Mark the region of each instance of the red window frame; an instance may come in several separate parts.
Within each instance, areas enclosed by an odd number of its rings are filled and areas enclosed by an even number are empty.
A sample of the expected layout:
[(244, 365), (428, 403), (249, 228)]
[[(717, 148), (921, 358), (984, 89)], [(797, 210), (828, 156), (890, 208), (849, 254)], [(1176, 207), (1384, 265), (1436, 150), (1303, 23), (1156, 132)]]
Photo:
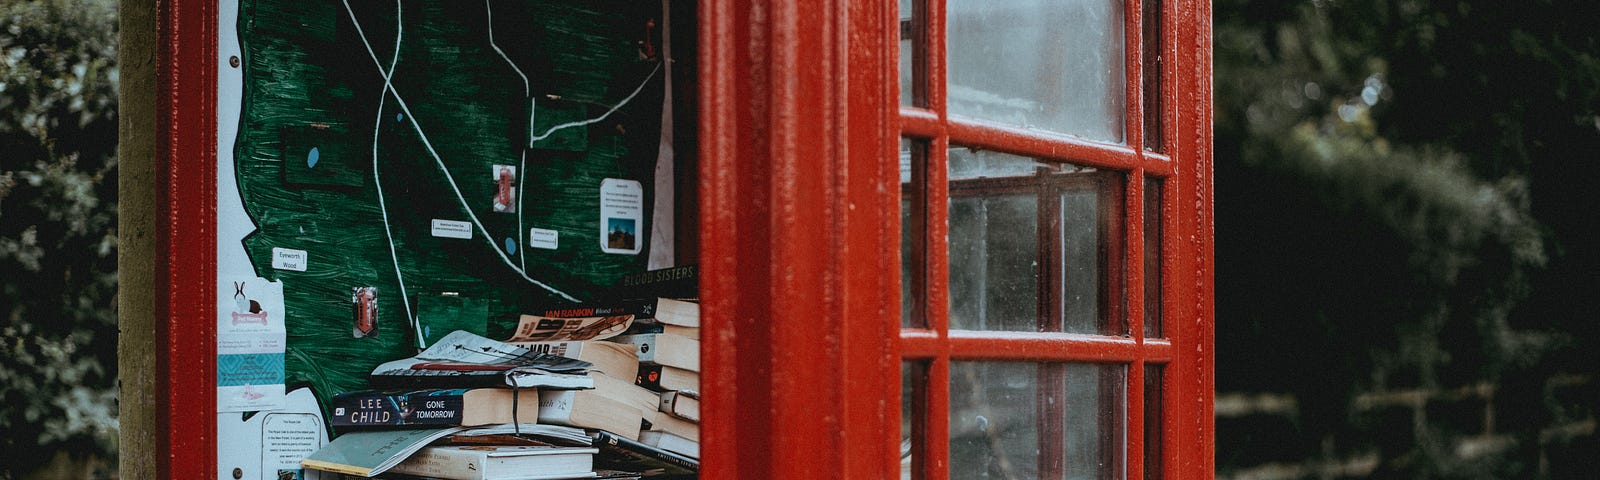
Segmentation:
[[(901, 358), (931, 359), (931, 375), (948, 376), (948, 358), (1056, 359), (1093, 361), (1166, 360), (1161, 470), (1173, 479), (1211, 476), (1211, 328), (1210, 5), (1202, 0), (1169, 0), (1163, 20), (1168, 63), (1160, 75), (1164, 156), (1141, 150), (1139, 48), (1129, 48), (1129, 147), (1116, 147), (952, 120), (941, 112), (898, 108), (895, 68), (899, 26), (892, 1), (698, 0), (700, 36), (700, 217), (706, 406), (711, 413), (702, 426), (704, 478), (895, 478), (899, 477), (899, 375)], [(950, 334), (940, 309), (929, 314), (931, 329), (900, 331), (898, 315), (898, 173), (892, 160), (901, 133), (935, 139), (934, 152), (956, 139), (965, 144), (1133, 172), (1136, 179), (1148, 171), (1165, 178), (1162, 280), (1168, 342), (996, 333)], [(156, 250), (156, 426), (151, 444), (122, 461), (155, 463), (159, 478), (209, 478), (217, 473), (215, 397), (215, 366), (214, 326), (216, 142), (217, 8), (215, 0), (157, 0), (156, 7)], [(1141, 182), (1128, 182), (1126, 236), (1140, 239)], [(1127, 279), (1140, 279), (1141, 249), (1123, 249)], [(931, 168), (929, 199), (948, 196), (943, 168)], [(1145, 430), (1132, 413), (1126, 427), (1130, 445), (1139, 444)], [(944, 281), (932, 277), (927, 288), (930, 303), (947, 297)], [(1130, 285), (1127, 318), (1139, 318), (1143, 298)], [(925, 464), (926, 478), (941, 478), (947, 467), (936, 461)], [(943, 439), (949, 426), (930, 420), (926, 433)], [(943, 31), (941, 15), (929, 14), (930, 31)], [(1130, 371), (1129, 392), (1138, 393), (1143, 380)], [(947, 456), (934, 441), (924, 459)], [(1127, 28), (1128, 45), (1139, 45), (1139, 29)], [(942, 58), (942, 43), (930, 42), (930, 58)], [(1141, 467), (1130, 452), (1128, 474), (1136, 477)], [(937, 223), (927, 231), (929, 240), (943, 238)], [(943, 99), (942, 86), (932, 84), (928, 95)], [(935, 256), (929, 271), (947, 269)], [(934, 200), (930, 214), (947, 215)]]
[[(950, 381), (951, 361), (984, 360), (1126, 364), (1126, 396), (1101, 401), (1125, 401), (1121, 432), (1101, 432), (1126, 446), (1125, 468), (1104, 478), (1147, 478), (1147, 467), (1156, 478), (1202, 478), (1211, 476), (1213, 431), (1211, 426), (1212, 358), (1210, 213), (1209, 58), (1209, 28), (1209, 3), (1193, 1), (1124, 1), (1126, 144), (1116, 145), (950, 116), (947, 112), (946, 0), (915, 0), (917, 12), (904, 28), (897, 17), (894, 31), (921, 44), (912, 49), (914, 105), (899, 107), (899, 134), (926, 144), (922, 171), (913, 170), (911, 191), (922, 209), (910, 228), (921, 228), (920, 248), (911, 248), (924, 261), (913, 292), (923, 300), (912, 309), (925, 325), (900, 330), (902, 358), (917, 369), (922, 384), (912, 388), (914, 447), (913, 473), (920, 478), (949, 478)], [(1126, 321), (1127, 335), (968, 331), (950, 329), (949, 199), (978, 182), (949, 180), (947, 170), (949, 147), (958, 144), (1125, 173), (1124, 199), (1111, 207), (1123, 215), (1110, 226), (1108, 250), (1117, 260), (1103, 263), (1101, 294), (1106, 321), (1119, 327)], [(1163, 338), (1145, 338), (1146, 306), (1162, 317)], [(1145, 212), (1146, 178), (1159, 180), (1159, 212)], [(1146, 262), (1158, 262), (1159, 292), (1145, 292)], [(1145, 239), (1145, 214), (1160, 215), (1160, 231)], [(1146, 241), (1157, 242), (1159, 258), (1145, 259)], [(1040, 474), (1051, 475), (1062, 466), (1042, 459)], [(1162, 377), (1146, 382), (1147, 365), (1160, 366)], [(1041, 319), (1054, 316), (1045, 307), (1055, 304), (1041, 299)], [(1041, 244), (1041, 265), (1054, 264)], [(1052, 412), (1040, 407), (1041, 422), (1049, 422)], [(1146, 417), (1160, 418), (1161, 426), (1145, 426)], [(1154, 294), (1159, 302), (1145, 303), (1145, 296)], [(1040, 282), (1055, 281), (1046, 273)], [(1011, 178), (994, 184), (1019, 182)]]

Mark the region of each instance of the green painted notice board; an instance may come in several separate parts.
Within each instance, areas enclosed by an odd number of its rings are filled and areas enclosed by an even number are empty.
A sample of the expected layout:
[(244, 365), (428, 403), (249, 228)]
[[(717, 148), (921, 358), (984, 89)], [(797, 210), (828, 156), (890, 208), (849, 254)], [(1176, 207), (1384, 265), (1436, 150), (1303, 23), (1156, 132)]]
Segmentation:
[(661, 2), (561, 0), (413, 1), (222, 0), (219, 10), (218, 169), (218, 358), (268, 358), (281, 353), (282, 385), (219, 384), (218, 405), (224, 419), (285, 408), (286, 392), (309, 386), (321, 408), (332, 394), (366, 388), (366, 377), (378, 363), (415, 354), (421, 342), (444, 335), (433, 328), (477, 328), (502, 339), (518, 315), (557, 304), (608, 297), (621, 275), (647, 270), (659, 160), (671, 162), (670, 125), (669, 67), (661, 48), (663, 9)]

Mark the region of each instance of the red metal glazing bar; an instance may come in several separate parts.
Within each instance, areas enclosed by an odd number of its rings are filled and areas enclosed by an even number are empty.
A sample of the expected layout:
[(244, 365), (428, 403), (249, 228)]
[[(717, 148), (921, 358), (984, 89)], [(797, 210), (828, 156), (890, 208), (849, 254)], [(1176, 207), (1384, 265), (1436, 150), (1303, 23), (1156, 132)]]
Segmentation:
[(953, 331), (949, 335), (950, 357), (965, 360), (985, 359), (992, 360), (1033, 361), (1129, 362), (1141, 358), (1144, 350), (1137, 342), (1130, 338), (1057, 333)]
[(217, 476), (215, 353), (215, 290), (216, 72), (216, 3), (208, 1), (163, 0), (157, 2), (157, 58), (162, 63), (156, 70), (157, 151), (158, 215), (167, 221), (165, 228), (157, 228), (157, 251), (165, 254), (155, 260), (160, 277), (156, 279), (159, 352), (157, 356), (157, 423), (163, 434), (157, 440), (157, 472), (164, 478), (204, 478)]
[(1160, 154), (1147, 151), (1143, 153), (1144, 158), (1140, 166), (1145, 170), (1146, 175), (1161, 178), (1166, 178), (1172, 176), (1175, 168), (1170, 157), (1164, 154)]
[(947, 121), (951, 143), (1003, 151), (1020, 155), (1067, 161), (1077, 164), (1117, 170), (1130, 170), (1140, 163), (1138, 153), (1126, 146), (1102, 144), (1060, 134), (998, 125), (962, 118), (952, 118)]
[(940, 357), (932, 360), (929, 364), (927, 379), (926, 411), (923, 415), (926, 435), (921, 439), (924, 443), (923, 451), (926, 453), (921, 480), (941, 480), (949, 478), (950, 461), (949, 435), (950, 431), (950, 358)]
[(899, 111), (899, 117), (901, 134), (905, 136), (929, 138), (945, 135), (943, 124), (936, 113), (925, 109), (910, 107), (901, 107)]
[(947, 41), (947, 9), (946, 0), (912, 0), (922, 4), (925, 17), (926, 35), (925, 50), (926, 77), (928, 97), (926, 106), (942, 119), (947, 117), (948, 86)]
[[(1143, 103), (1143, 73), (1142, 12), (1142, 2), (1138, 0), (1126, 0), (1123, 4), (1124, 9), (1123, 18), (1125, 76), (1124, 80), (1125, 130), (1125, 142), (1133, 151), (1140, 152), (1144, 151), (1144, 113), (1146, 107)], [(1137, 445), (1130, 444), (1129, 448), (1134, 449)]]
[[(950, 141), (944, 121), (948, 118), (947, 11), (946, 0), (912, 0), (920, 3), (925, 17), (925, 50), (927, 105), (940, 121), (927, 153), (924, 196), (925, 213), (924, 266), (925, 293), (924, 308), (928, 328), (939, 333), (947, 332), (949, 324), (949, 309), (948, 214), (949, 192), (947, 163)], [(924, 451), (927, 456), (921, 478), (925, 480), (942, 480), (949, 477), (949, 460), (950, 400), (949, 387), (950, 361), (947, 352), (930, 361), (927, 376), (925, 426)], [(941, 345), (948, 352), (948, 343)]]
[(1148, 213), (1144, 211), (1144, 170), (1138, 167), (1129, 173), (1124, 192), (1124, 247), (1126, 307), (1129, 333), (1132, 338), (1141, 341), (1145, 338), (1144, 322), (1145, 312), (1145, 294), (1144, 262), (1153, 260), (1143, 258), (1145, 235), (1143, 218)]

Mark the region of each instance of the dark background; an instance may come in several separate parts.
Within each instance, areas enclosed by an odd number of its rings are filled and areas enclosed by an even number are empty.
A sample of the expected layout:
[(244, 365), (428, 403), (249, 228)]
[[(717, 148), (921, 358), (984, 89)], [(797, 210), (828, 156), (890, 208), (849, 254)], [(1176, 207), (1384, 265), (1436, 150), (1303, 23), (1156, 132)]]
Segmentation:
[[(1215, 0), (1217, 395), (1217, 461), (1220, 478), (1585, 478), (1593, 476), (1600, 450), (1594, 433), (1600, 332), (1597, 166), (1600, 156), (1600, 3), (1587, 1)], [(116, 11), (110, 0), (0, 0), (0, 453), (0, 478), (21, 477), (49, 464), (72, 476), (108, 476), (115, 466)]]

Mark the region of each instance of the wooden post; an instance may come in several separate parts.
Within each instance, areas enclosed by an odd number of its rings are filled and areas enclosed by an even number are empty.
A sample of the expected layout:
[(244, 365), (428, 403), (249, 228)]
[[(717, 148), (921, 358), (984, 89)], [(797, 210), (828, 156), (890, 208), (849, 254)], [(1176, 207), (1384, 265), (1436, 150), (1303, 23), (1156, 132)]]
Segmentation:
[(120, 449), (119, 478), (157, 478), (156, 441), (161, 432), (156, 420), (156, 285), (155, 270), (157, 221), (155, 168), (156, 20), (154, 3), (146, 0), (120, 0), (119, 5), (119, 54), (120, 59), (118, 177), (118, 265), (119, 287), (117, 302), (119, 336), (118, 341)]

